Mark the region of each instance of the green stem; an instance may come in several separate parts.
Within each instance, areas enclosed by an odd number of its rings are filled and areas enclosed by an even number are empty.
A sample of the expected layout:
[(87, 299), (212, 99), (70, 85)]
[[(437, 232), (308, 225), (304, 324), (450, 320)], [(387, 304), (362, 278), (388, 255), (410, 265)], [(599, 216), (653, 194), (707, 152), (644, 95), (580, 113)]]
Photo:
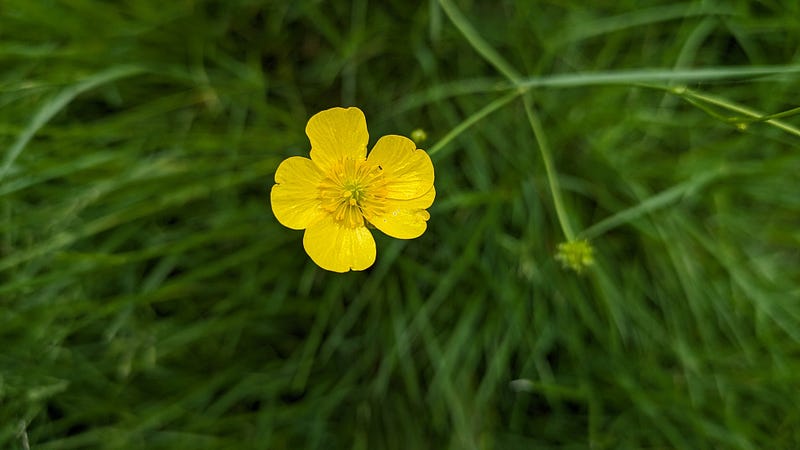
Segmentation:
[(488, 44), (472, 26), (466, 18), (450, 0), (439, 0), (439, 4), (453, 23), (476, 51), (508, 79), (516, 88), (514, 93), (522, 96), (526, 112), (541, 153), (545, 166), (548, 181), (559, 221), (563, 232), (568, 241), (574, 241), (574, 234), (569, 224), (561, 195), (560, 189), (551, 154), (539, 119), (529, 97), (525, 95), (531, 86), (523, 86), (523, 79), (519, 74), (492, 46)]
[(560, 187), (549, 147), (540, 121), (529, 96), (523, 95), (523, 102), (527, 116), (538, 144), (545, 167), (546, 173), (558, 219), (563, 232), (567, 240), (571, 242), (576, 238), (567, 218), (567, 215), (561, 195)]
[(487, 42), (484, 40), (467, 19), (453, 3), (449, 0), (439, 0), (440, 5), (448, 17), (451, 21), (467, 40), (474, 49), (488, 62), (493, 66), (515, 85), (519, 85), (522, 79), (515, 69)]
[[(719, 97), (708, 94), (702, 94), (689, 89), (681, 89), (672, 91), (676, 94), (688, 99), (698, 100), (753, 118), (760, 119), (766, 116), (758, 111), (734, 103)], [(790, 125), (782, 121), (773, 118), (764, 120), (765, 123), (772, 125), (796, 136), (800, 136), (800, 129)], [(795, 113), (791, 109), (790, 113)]]
[(491, 102), (479, 110), (468, 117), (444, 136), (434, 145), (428, 149), (428, 154), (432, 157), (442, 150), (447, 144), (470, 127), (488, 115), (515, 99), (523, 93), (515, 91), (503, 96)]

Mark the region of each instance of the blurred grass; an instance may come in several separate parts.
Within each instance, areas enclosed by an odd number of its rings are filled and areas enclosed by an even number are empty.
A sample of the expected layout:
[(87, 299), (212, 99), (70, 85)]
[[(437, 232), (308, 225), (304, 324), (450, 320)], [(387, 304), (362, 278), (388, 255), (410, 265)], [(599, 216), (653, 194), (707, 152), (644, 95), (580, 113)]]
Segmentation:
[[(795, 448), (800, 446), (800, 230), (800, 143), (797, 130), (799, 6), (792, 2), (615, 2), (588, 7), (584, 2), (353, 2), (4, 0), (0, 10), (0, 447), (43, 449), (108, 448), (735, 448)], [(366, 112), (372, 138), (424, 128), (436, 163), (437, 198), (427, 234), (407, 243), (378, 236), (378, 261), (368, 272), (337, 275), (319, 270), (302, 251), (301, 234), (279, 226), (269, 209), (268, 190), (280, 159), (308, 152), (304, 122), (315, 112), (335, 105), (357, 105)], [(566, 221), (596, 246), (596, 265), (581, 276), (562, 269), (552, 257), (563, 237), (539, 150), (521, 96), (532, 99), (563, 191)]]

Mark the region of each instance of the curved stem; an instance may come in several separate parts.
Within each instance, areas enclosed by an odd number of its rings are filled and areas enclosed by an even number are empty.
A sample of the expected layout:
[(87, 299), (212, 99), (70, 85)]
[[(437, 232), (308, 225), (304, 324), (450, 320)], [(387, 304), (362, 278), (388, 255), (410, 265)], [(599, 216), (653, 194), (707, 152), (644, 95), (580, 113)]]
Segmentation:
[(558, 180), (554, 167), (550, 150), (539, 118), (528, 95), (523, 95), (523, 102), (527, 116), (536, 139), (544, 164), (554, 204), (559, 222), (567, 241), (573, 241), (575, 237), (574, 233), (569, 223), (561, 194), (560, 186)]

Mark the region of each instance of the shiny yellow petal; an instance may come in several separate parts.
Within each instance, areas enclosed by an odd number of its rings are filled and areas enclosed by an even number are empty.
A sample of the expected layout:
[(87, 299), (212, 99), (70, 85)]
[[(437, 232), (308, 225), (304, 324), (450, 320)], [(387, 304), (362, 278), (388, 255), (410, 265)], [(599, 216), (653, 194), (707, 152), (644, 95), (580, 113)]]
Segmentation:
[(424, 150), (417, 149), (413, 141), (402, 136), (388, 135), (380, 138), (368, 156), (369, 162), (380, 166), (383, 170), (384, 176), (387, 181), (387, 198), (402, 200), (414, 199), (424, 195), (432, 188), (434, 180), (434, 169), (430, 158)]
[(310, 158), (324, 170), (348, 157), (358, 161), (364, 159), (366, 155), (366, 147), (369, 140), (365, 116), (360, 109), (353, 107), (345, 109), (337, 107), (317, 113), (309, 119), (306, 129), (306, 133), (311, 143)]
[(350, 228), (335, 222), (332, 217), (328, 216), (309, 226), (305, 232), (303, 242), (306, 251), (313, 261), (323, 269), (336, 272), (346, 272), (350, 270), (363, 270), (369, 267), (374, 263), (376, 256), (376, 244), (369, 230), (365, 227)]
[(387, 213), (383, 215), (369, 218), (370, 223), (386, 234), (393, 237), (401, 239), (410, 239), (418, 237), (424, 233), (427, 227), (427, 221), (431, 216), (425, 209), (431, 206), (435, 197), (435, 190), (432, 186), (428, 192), (420, 198), (408, 200), (386, 200)]
[(271, 203), (273, 211), (278, 221), (286, 227), (299, 230), (307, 227), (318, 220), (324, 215), (324, 211), (320, 208), (320, 202), (318, 196), (318, 186), (324, 175), (312, 160), (302, 157), (290, 157), (282, 162), (277, 169), (275, 175), (275, 184), (271, 190)]

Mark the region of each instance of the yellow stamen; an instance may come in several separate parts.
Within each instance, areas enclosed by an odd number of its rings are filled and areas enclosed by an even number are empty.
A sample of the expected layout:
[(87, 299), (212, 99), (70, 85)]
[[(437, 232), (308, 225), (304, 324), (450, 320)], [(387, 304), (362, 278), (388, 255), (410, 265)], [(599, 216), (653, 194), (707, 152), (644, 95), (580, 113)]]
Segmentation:
[(364, 219), (385, 213), (386, 183), (382, 170), (379, 166), (371, 164), (364, 160), (357, 160), (348, 157), (333, 166), (326, 177), (319, 185), (319, 197), (321, 201), (322, 208), (331, 213), (334, 219), (347, 227), (354, 228), (364, 226)]

